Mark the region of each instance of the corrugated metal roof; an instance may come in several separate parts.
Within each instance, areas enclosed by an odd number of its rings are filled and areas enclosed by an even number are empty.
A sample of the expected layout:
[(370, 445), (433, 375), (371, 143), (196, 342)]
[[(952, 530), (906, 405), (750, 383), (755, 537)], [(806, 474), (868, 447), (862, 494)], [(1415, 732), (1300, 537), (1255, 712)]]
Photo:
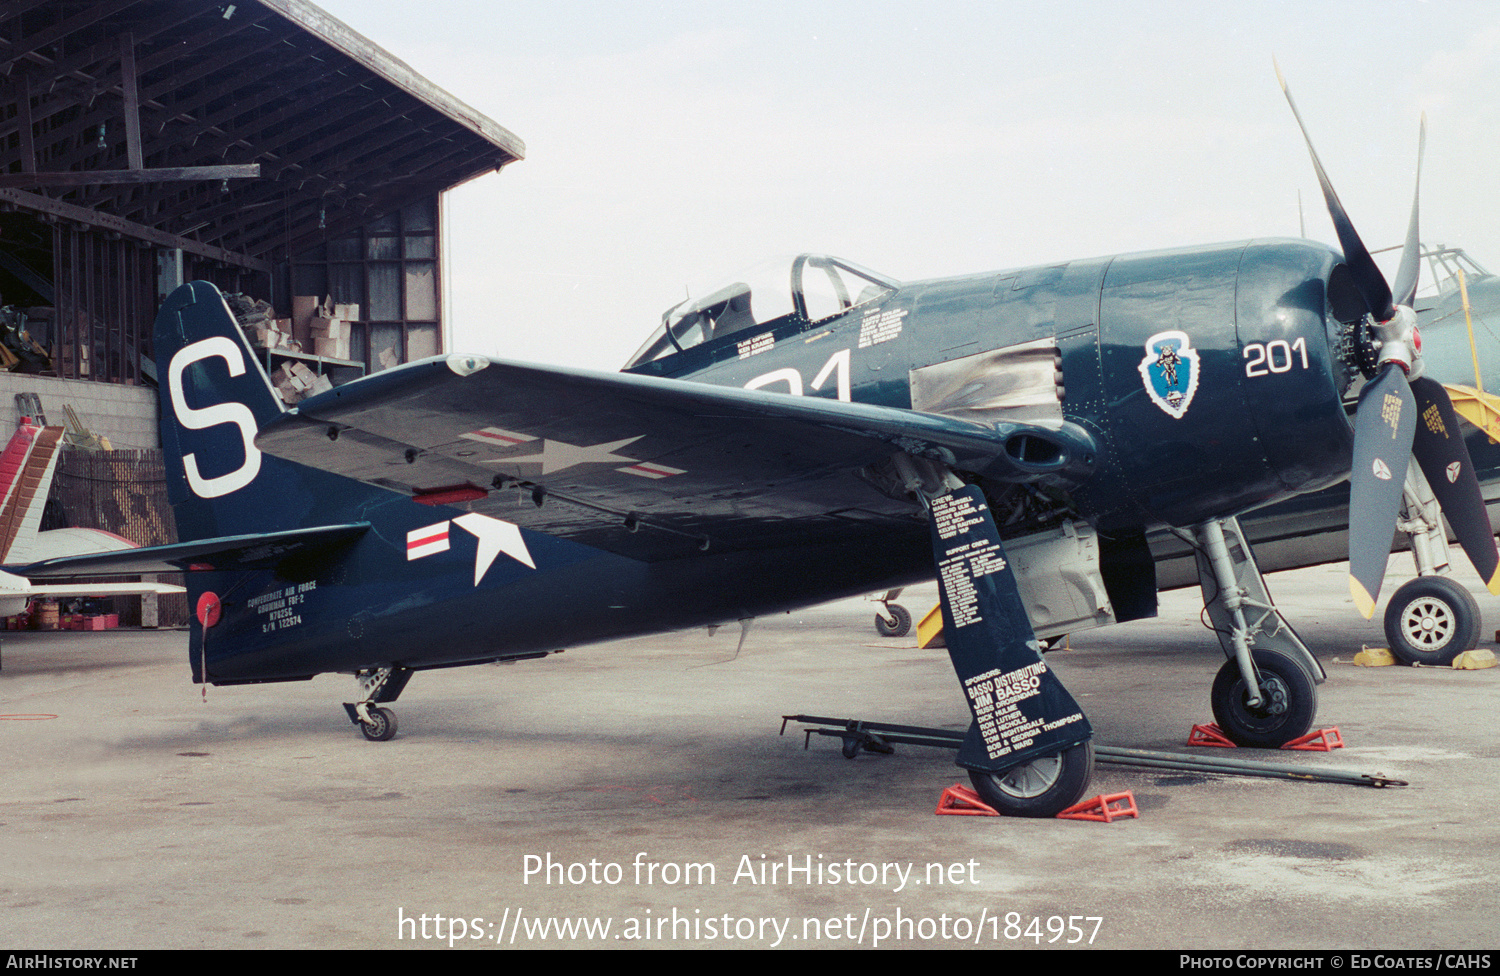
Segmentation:
[[(0, 11), (0, 199), (74, 220), (98, 214), (100, 224), (129, 234), (139, 228), (259, 260), (276, 260), (369, 219), (522, 158), (525, 146), (515, 135), (428, 81), (388, 52), (305, 0), (246, 0), (237, 4), (186, 0), (3, 0)], [(169, 170), (258, 165), (253, 178), (159, 180)], [(85, 174), (64, 179), (109, 179), (76, 186), (45, 185), (45, 174)], [(129, 106), (138, 105), (138, 129), (130, 118)]]

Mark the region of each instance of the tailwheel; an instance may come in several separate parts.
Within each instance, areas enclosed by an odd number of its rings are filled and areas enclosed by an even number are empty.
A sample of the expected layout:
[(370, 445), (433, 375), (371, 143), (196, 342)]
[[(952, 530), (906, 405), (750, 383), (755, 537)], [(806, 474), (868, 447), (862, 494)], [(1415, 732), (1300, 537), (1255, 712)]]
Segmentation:
[(1480, 613), (1477, 603), (1468, 590), (1448, 577), (1426, 576), (1410, 580), (1396, 591), (1389, 603), (1384, 618), (1384, 630), (1393, 655), (1406, 664), (1415, 665), (1449, 666), (1459, 654), (1474, 648), (1479, 635)]
[(387, 741), (394, 737), (397, 731), (397, 720), (394, 712), (389, 709), (381, 707), (372, 707), (367, 709), (368, 718), (359, 722), (360, 729), (365, 738), (371, 741)]
[(890, 618), (878, 612), (875, 617), (875, 627), (882, 636), (889, 637), (902, 637), (909, 633), (913, 621), (910, 612), (900, 604), (890, 603), (885, 606)]
[(976, 792), (983, 801), (1003, 815), (1020, 817), (1043, 818), (1051, 817), (1080, 801), (1088, 787), (1094, 763), (1094, 753), (1091, 739), (1051, 756), (1044, 757), (1000, 773), (989, 773), (971, 770), (969, 774)]
[(1237, 662), (1231, 658), (1219, 671), (1213, 683), (1211, 694), (1212, 709), (1217, 723), (1229, 739), (1242, 747), (1277, 748), (1305, 734), (1311, 729), (1317, 711), (1317, 694), (1315, 682), (1301, 664), (1291, 657), (1272, 650), (1262, 648), (1253, 651), (1252, 659), (1259, 676), (1260, 704), (1250, 706), (1247, 686)]
[(414, 673), (410, 668), (387, 666), (359, 671), (355, 675), (359, 699), (357, 703), (344, 703), (344, 708), (351, 722), (356, 725), (368, 741), (388, 741), (397, 734), (397, 719), (392, 711), (376, 703), (394, 703)]

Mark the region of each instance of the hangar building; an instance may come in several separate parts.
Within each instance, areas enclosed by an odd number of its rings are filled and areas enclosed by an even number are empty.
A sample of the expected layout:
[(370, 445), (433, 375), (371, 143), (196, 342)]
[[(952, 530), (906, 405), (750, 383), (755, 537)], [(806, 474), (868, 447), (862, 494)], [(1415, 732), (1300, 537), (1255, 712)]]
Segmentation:
[[(395, 57), (305, 0), (0, 0), (0, 445), (23, 414), (70, 426), (42, 524), (103, 528), (145, 545), (175, 541), (160, 459), (152, 338), (154, 315), (162, 298), (185, 280), (209, 279), (226, 292), (268, 368), (335, 383), (444, 351), (442, 193), (522, 158), (525, 146), (513, 134), (429, 82)], [(306, 334), (311, 304), (341, 314), (341, 343), (326, 345)], [(162, 623), (185, 620), (186, 602), (162, 608)]]
[(444, 351), (441, 196), (444, 190), (522, 158), (524, 146), (514, 135), (423, 78), (399, 60), (305, 0), (3, 0), (0, 4), (0, 368), (0, 428), (9, 431), (19, 413), (13, 394), (35, 394), (53, 424), (69, 404), (85, 426), (120, 448), (152, 448), (158, 444), (151, 328), (159, 300), (181, 281), (203, 278), (258, 305), (268, 320), (293, 318), (295, 295), (345, 305), (347, 349), (321, 356), (311, 343), (266, 345), (267, 367), (297, 363), (337, 381)]

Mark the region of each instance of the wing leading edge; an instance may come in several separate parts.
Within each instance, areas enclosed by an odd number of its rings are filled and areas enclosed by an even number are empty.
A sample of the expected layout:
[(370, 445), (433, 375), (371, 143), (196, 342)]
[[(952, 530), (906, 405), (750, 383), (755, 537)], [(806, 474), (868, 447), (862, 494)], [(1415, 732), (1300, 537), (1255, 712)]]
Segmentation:
[(903, 452), (996, 481), (1072, 488), (1091, 474), (1097, 447), (1088, 432), (1068, 422), (983, 424), (915, 411), (632, 375), (582, 371), (449, 356), (385, 371), (304, 401), (262, 429), (255, 445), (269, 454), (439, 504), (457, 504), (532, 529), (635, 558), (656, 560), (703, 551), (735, 551), (838, 538), (882, 523), (921, 527), (926, 519), (901, 489), (890, 459)]

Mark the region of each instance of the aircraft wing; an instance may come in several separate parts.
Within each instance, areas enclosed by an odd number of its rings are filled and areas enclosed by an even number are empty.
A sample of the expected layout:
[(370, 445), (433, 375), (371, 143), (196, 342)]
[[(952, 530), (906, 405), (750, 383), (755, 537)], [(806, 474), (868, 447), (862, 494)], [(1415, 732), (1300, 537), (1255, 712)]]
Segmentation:
[(449, 356), (385, 371), (303, 401), (261, 430), (255, 444), (268, 454), (407, 494), (431, 504), (456, 504), (522, 526), (635, 558), (657, 560), (703, 551), (735, 551), (830, 540), (884, 525), (925, 526), (925, 515), (900, 489), (890, 458), (902, 451), (998, 481), (1068, 489), (1090, 475), (1097, 448), (1088, 432), (1064, 421), (986, 424), (908, 410), (618, 373), (600, 373)]

